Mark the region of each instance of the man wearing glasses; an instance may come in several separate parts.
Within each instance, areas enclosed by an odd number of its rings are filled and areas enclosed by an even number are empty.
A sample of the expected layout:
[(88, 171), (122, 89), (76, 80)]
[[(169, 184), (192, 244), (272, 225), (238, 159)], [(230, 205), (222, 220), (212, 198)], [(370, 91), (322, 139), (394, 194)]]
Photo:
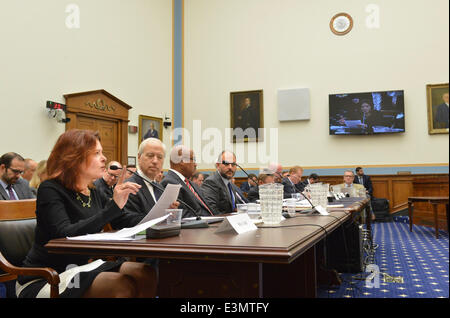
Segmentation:
[(244, 197), (240, 191), (231, 181), (237, 169), (236, 158), (233, 152), (227, 151), (222, 151), (218, 158), (216, 165), (217, 171), (210, 175), (203, 183), (201, 189), (207, 204), (215, 215), (219, 214), (230, 213), (236, 210), (236, 204), (248, 203), (248, 200)]
[(31, 199), (35, 198), (31, 191), (31, 190), (26, 181), (21, 178), (21, 176), (24, 172), (25, 167), (25, 163), (24, 158), (20, 155), (14, 152), (10, 152), (5, 154), (0, 157), (0, 200), (16, 200)]
[(118, 162), (116, 161), (112, 161), (108, 163), (105, 171), (102, 178), (97, 179), (94, 183), (94, 186), (108, 198), (112, 198), (113, 194), (113, 190), (118, 180), (121, 170), (111, 170), (110, 168), (113, 164), (121, 169), (122, 165)]

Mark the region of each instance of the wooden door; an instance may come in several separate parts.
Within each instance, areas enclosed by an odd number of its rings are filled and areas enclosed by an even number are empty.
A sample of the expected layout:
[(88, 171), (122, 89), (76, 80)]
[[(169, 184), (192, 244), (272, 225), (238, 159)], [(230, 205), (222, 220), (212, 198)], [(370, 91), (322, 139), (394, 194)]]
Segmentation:
[(64, 95), (67, 107), (65, 116), (71, 119), (66, 125), (66, 130), (75, 128), (82, 129), (89, 129), (99, 131), (104, 154), (107, 158), (108, 162), (114, 160), (123, 164), (127, 164), (128, 138), (128, 113), (131, 107), (116, 97), (104, 90), (91, 91), (69, 94)]
[(77, 119), (77, 129), (88, 129), (98, 131), (101, 139), (101, 143), (103, 148), (103, 153), (107, 159), (107, 162), (114, 160), (115, 161), (120, 161), (118, 150), (118, 142), (119, 138), (118, 133), (118, 121), (112, 120), (107, 120), (98, 118), (90, 117), (79, 115)]

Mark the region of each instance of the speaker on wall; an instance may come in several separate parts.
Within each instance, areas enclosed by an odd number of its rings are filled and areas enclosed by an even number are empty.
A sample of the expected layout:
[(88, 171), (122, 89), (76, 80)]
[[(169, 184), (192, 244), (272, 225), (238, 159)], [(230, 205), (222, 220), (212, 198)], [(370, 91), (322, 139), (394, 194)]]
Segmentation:
[(310, 94), (308, 88), (299, 88), (297, 89), (282, 89), (278, 90), (277, 98), (278, 104), (278, 120), (281, 121), (310, 120)]

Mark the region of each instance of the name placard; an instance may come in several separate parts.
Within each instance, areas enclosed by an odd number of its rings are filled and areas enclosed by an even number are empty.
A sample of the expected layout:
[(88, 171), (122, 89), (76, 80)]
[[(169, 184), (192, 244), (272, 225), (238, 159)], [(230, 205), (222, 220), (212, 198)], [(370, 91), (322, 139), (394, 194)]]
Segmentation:
[(219, 227), (214, 233), (218, 233), (232, 231), (238, 234), (244, 233), (250, 231), (258, 229), (254, 223), (246, 213), (242, 213), (244, 214), (239, 214), (231, 216), (226, 217), (223, 221)]

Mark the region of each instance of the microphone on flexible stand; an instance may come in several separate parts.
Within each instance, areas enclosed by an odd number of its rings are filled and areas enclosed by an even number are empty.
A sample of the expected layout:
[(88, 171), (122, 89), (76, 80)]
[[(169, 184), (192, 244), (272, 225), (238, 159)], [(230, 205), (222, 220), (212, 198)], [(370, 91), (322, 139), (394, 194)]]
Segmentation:
[[(184, 205), (196, 216), (196, 220), (191, 222), (182, 224), (181, 227), (184, 228), (200, 228), (209, 227), (208, 223), (202, 219), (200, 215), (188, 204), (180, 199), (176, 199), (178, 201)], [(142, 180), (164, 192), (165, 190), (164, 188), (155, 182), (149, 180), (143, 177), (137, 173), (127, 168), (126, 170), (140, 178)], [(124, 169), (114, 165), (110, 165), (109, 169), (114, 170), (121, 170)]]
[[(311, 214), (315, 212), (317, 212), (316, 208), (306, 195), (302, 193), (300, 193), (309, 203), (311, 205), (311, 209), (308, 209), (297, 213), (306, 214)], [(288, 218), (292, 217), (288, 212), (284, 212), (282, 213), (284, 217)]]
[[(239, 164), (235, 163), (234, 163), (236, 166), (240, 168), (244, 173), (247, 177), (257, 184), (258, 184), (257, 180), (254, 180), (256, 179), (250, 177), (249, 175)], [(230, 163), (226, 161), (222, 161), (222, 164), (226, 165), (231, 164), (233, 164), (233, 163)]]

